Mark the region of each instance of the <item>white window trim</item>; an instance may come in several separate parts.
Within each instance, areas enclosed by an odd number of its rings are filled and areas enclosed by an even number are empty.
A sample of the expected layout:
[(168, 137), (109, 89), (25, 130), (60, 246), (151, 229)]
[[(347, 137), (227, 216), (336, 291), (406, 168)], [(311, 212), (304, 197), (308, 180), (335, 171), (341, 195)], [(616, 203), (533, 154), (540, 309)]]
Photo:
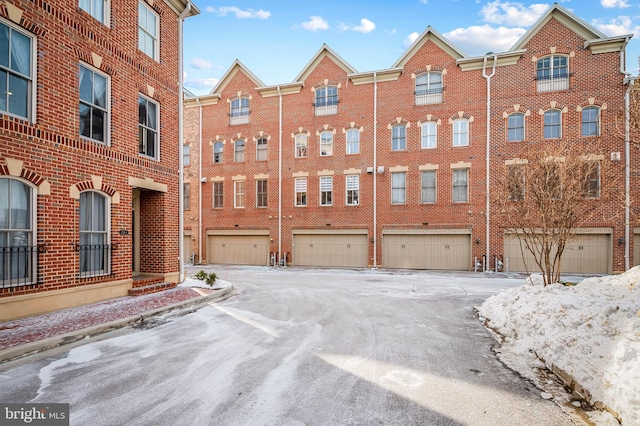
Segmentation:
[[(421, 139), (420, 141), (421, 145), (421, 149), (436, 149), (438, 144), (437, 137), (438, 132), (437, 131), (437, 123), (434, 121), (427, 121), (423, 123), (422, 122), (420, 127), (421, 129)], [(428, 125), (433, 125), (434, 129), (434, 135), (433, 133), (434, 141), (434, 145), (432, 146), (424, 146), (424, 141), (425, 133), (424, 135), (425, 126), (427, 126)]]
[[(421, 170), (420, 173), (421, 182), (420, 180), (421, 188), (421, 204), (437, 204), (438, 193), (437, 189), (438, 185), (437, 186), (438, 182), (437, 170), (433, 169), (434, 170)], [(425, 172), (434, 174), (434, 200), (432, 201), (425, 201), (422, 196), (422, 191), (424, 188), (424, 184), (423, 180), (424, 174)]]
[[(93, 189), (89, 189), (81, 192), (94, 192), (104, 197), (105, 199), (105, 233), (106, 237), (105, 242), (107, 246), (111, 245), (111, 213), (112, 215), (111, 197), (107, 194), (99, 190)], [(88, 278), (92, 277), (110, 275), (113, 269), (113, 254), (111, 250), (108, 251), (107, 269), (99, 273), (91, 274), (82, 274), (81, 269), (78, 268), (78, 273), (82, 275), (83, 278)], [(78, 230), (78, 238), (79, 240), (82, 231)], [(78, 263), (80, 260), (80, 253), (78, 253)], [(78, 221), (80, 214), (78, 209)], [(80, 268), (82, 267), (79, 263)]]
[[(463, 118), (459, 118), (452, 121), (452, 138), (453, 136), (452, 145), (454, 147), (465, 147), (470, 146), (470, 120)], [(456, 123), (463, 123), (463, 121), (466, 125), (466, 133), (459, 132), (456, 133)], [(456, 135), (461, 135), (466, 134), (466, 144), (462, 144), (456, 143)]]
[[(242, 209), (246, 208), (246, 181), (244, 180), (236, 180), (233, 182), (234, 190), (234, 209)], [(242, 195), (244, 201), (242, 206), (239, 206), (237, 202), (237, 196)], [(238, 192), (238, 183), (242, 183), (243, 185), (243, 192), (241, 193)]]
[[(160, 131), (161, 125), (160, 121), (161, 113), (160, 109), (161, 107), (160, 103), (151, 98), (146, 96), (139, 92), (139, 96), (147, 100), (147, 101), (156, 105), (156, 116), (157, 130), (156, 128), (157, 135), (157, 139), (156, 156), (154, 157), (149, 156), (143, 153), (138, 153), (143, 157), (152, 159), (160, 162), (161, 157), (160, 152), (161, 154), (161, 136)], [(137, 124), (140, 125), (140, 123)]]
[(109, 0), (102, 0), (103, 5), (104, 15), (103, 17), (104, 21), (101, 20), (95, 17), (91, 12), (81, 8), (80, 5), (80, 1), (78, 1), (78, 5), (81, 9), (82, 10), (91, 16), (103, 25), (107, 27), (110, 27), (110, 5), (111, 1)]
[[(360, 175), (356, 174), (348, 174), (345, 178), (345, 205), (348, 206), (356, 206), (360, 205), (360, 194), (359, 196), (360, 188)], [(349, 203), (348, 199), (350, 198), (348, 196), (350, 191), (349, 186), (349, 177), (354, 175), (357, 179), (357, 188), (355, 189), (350, 189), (357, 191), (357, 197), (358, 201), (355, 203)]]
[[(143, 2), (142, 0), (138, 3), (147, 9), (156, 16), (155, 40), (154, 47), (154, 55), (150, 58), (160, 63), (160, 17), (153, 8)], [(140, 29), (139, 20), (139, 15), (138, 18), (138, 24), (136, 28), (138, 30)], [(146, 52), (141, 51), (147, 56)], [(138, 45), (138, 51), (139, 49), (139, 43)]]
[[(332, 206), (333, 204), (333, 176), (321, 176), (320, 175), (318, 185), (319, 183), (319, 194), (320, 196), (319, 201), (319, 205), (322, 206)], [(331, 199), (330, 203), (323, 203), (323, 192), (327, 192), (331, 194)], [(330, 188), (330, 190), (326, 191), (327, 190), (323, 191), (323, 181), (328, 179), (329, 180)]]
[[(107, 113), (107, 120), (105, 131), (105, 142), (100, 141), (80, 135), (81, 139), (90, 141), (108, 146), (111, 146), (111, 140), (110, 136), (112, 108), (111, 107), (111, 76), (105, 73), (89, 64), (85, 62), (80, 62), (79, 65), (86, 68), (91, 71), (100, 75), (106, 78), (106, 98), (107, 104), (105, 109)], [(80, 82), (78, 78), (78, 102), (80, 102), (79, 90)], [(77, 119), (79, 120), (79, 111), (78, 111)], [(77, 128), (78, 134), (79, 134), (79, 128)], [(80, 71), (78, 68), (78, 74)]]

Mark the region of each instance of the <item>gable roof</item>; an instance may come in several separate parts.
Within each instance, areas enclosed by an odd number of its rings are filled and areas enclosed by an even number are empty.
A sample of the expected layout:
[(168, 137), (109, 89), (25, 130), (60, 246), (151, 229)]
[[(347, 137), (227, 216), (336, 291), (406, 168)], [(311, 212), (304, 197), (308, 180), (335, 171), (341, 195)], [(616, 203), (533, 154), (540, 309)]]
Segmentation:
[(456, 59), (467, 58), (467, 55), (449, 41), (432, 27), (428, 26), (425, 30), (411, 45), (405, 52), (392, 66), (392, 68), (396, 68), (404, 66), (423, 45), (428, 41), (432, 41), (443, 50), (447, 52), (451, 56)]
[(250, 78), (256, 87), (261, 87), (265, 84), (256, 76), (241, 62), (237, 58), (209, 94), (212, 95), (220, 92), (231, 80), (235, 76), (238, 71), (242, 71), (244, 74)]
[(298, 75), (294, 80), (294, 82), (303, 82), (309, 74), (315, 69), (322, 59), (327, 57), (335, 63), (348, 74), (352, 74), (357, 72), (355, 68), (354, 68), (331, 49), (327, 44), (323, 44), (322, 46), (314, 56)]

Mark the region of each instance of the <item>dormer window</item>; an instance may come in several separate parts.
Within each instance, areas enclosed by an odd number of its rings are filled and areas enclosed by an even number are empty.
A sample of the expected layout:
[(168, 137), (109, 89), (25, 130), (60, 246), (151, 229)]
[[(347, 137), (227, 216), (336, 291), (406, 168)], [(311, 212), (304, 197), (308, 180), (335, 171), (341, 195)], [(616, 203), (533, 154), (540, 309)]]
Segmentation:
[(537, 62), (536, 78), (537, 82), (537, 92), (545, 92), (565, 90), (569, 90), (568, 56), (553, 55), (539, 59)]
[(418, 105), (432, 104), (441, 103), (443, 90), (442, 83), (442, 73), (438, 72), (427, 72), (416, 77), (415, 86), (415, 104)]
[(324, 86), (316, 89), (315, 94), (315, 115), (318, 116), (326, 115), (337, 114), (338, 96), (338, 90), (337, 86)]
[(230, 125), (234, 125), (243, 124), (249, 123), (249, 98), (238, 98), (231, 100), (230, 105), (231, 105), (230, 114)]

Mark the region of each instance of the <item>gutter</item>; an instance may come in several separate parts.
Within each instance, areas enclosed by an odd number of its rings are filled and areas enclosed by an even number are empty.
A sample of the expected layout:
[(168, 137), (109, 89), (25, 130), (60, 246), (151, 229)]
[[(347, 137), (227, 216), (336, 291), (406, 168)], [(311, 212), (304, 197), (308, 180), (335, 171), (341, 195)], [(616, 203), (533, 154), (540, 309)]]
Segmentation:
[(497, 55), (493, 54), (493, 64), (491, 73), (487, 74), (486, 70), (487, 64), (487, 56), (484, 57), (483, 62), (482, 75), (487, 81), (486, 123), (486, 169), (485, 173), (486, 179), (486, 204), (485, 208), (486, 226), (486, 237), (486, 251), (485, 270), (489, 270), (490, 254), (490, 126), (491, 120), (490, 116), (491, 112), (491, 78), (494, 76), (497, 62)]

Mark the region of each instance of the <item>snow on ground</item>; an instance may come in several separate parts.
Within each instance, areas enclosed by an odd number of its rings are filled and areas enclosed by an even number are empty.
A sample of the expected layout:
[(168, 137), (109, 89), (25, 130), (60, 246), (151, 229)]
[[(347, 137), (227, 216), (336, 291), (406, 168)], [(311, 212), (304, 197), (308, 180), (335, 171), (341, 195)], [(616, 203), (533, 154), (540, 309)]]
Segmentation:
[[(591, 394), (590, 403), (600, 402), (618, 414), (623, 426), (640, 424), (640, 267), (636, 267), (620, 275), (589, 278), (583, 280), (574, 286), (555, 284), (544, 287), (541, 276), (530, 276), (522, 286), (505, 290), (487, 299), (478, 310), (481, 317), (486, 318), (486, 325), (504, 337), (500, 356), (502, 360), (528, 378), (543, 361), (549, 369), (554, 366), (566, 372), (584, 389)], [(617, 425), (618, 421), (609, 413), (603, 412), (590, 418), (598, 425)]]

